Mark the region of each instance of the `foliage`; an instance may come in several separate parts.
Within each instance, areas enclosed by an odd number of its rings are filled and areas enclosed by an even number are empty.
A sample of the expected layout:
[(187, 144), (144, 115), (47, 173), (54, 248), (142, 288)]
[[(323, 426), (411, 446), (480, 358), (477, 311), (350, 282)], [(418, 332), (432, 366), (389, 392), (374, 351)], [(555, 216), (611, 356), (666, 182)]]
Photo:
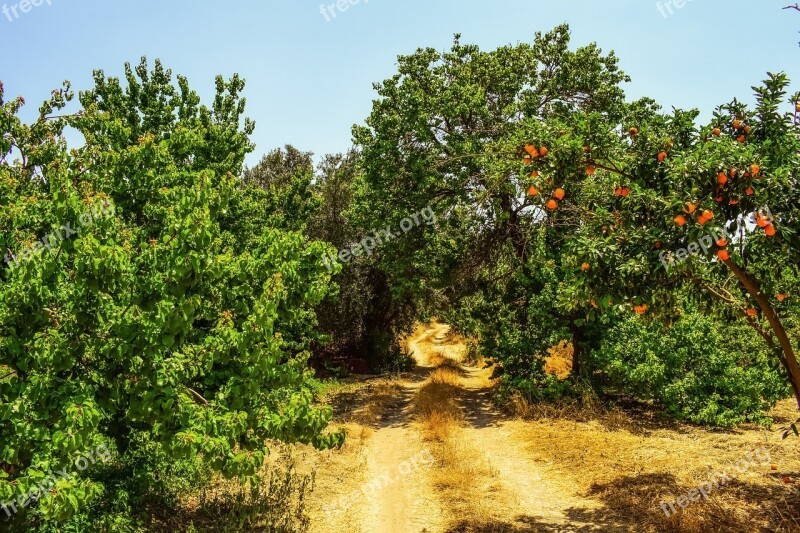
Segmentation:
[[(158, 61), (150, 72), (144, 59), (137, 68), (125, 67), (126, 87), (96, 71), (94, 89), (80, 94), (81, 112), (60, 119), (51, 116), (73, 98), (68, 86), (54, 93), (32, 125), (22, 124), (17, 115), (23, 99), (2, 102), (3, 124), (0, 188), (2, 243), (16, 257), (35, 240), (100, 205), (113, 206), (113, 216), (94, 216), (77, 234), (56, 242), (53, 250), (41, 252), (0, 271), (0, 364), (10, 371), (0, 382), (0, 502), (29, 491), (50, 471), (65, 467), (89, 449), (110, 440), (120, 457), (136, 453), (138, 432), (145, 431), (170, 459), (197, 459), (230, 477), (253, 478), (268, 452), (267, 438), (332, 446), (341, 442), (341, 434), (323, 434), (331, 411), (313, 405), (307, 365), (308, 343), (300, 333), (313, 325), (313, 308), (325, 297), (331, 276), (320, 262), (326, 245), (308, 241), (301, 233), (262, 226), (257, 232), (225, 218), (232, 205), (247, 217), (247, 195), (237, 185), (253, 124), (243, 118), (242, 79), (217, 80), (217, 94), (211, 107), (202, 106), (184, 77), (174, 82)], [(56, 491), (36, 502), (29, 512), (44, 521), (62, 520), (110, 495), (91, 469), (59, 483)], [(69, 151), (61, 132), (69, 124), (85, 138), (84, 146)], [(246, 242), (248, 247), (236, 249), (234, 242)]]
[(591, 354), (595, 368), (601, 369), (608, 381), (607, 386), (639, 400), (653, 400), (669, 414), (700, 424), (719, 426), (734, 426), (746, 421), (769, 422), (762, 415), (790, 392), (773, 358), (755, 332), (740, 324), (726, 324), (696, 311), (688, 312), (669, 328), (657, 322), (647, 323), (639, 317), (629, 316), (611, 329), (599, 348)]

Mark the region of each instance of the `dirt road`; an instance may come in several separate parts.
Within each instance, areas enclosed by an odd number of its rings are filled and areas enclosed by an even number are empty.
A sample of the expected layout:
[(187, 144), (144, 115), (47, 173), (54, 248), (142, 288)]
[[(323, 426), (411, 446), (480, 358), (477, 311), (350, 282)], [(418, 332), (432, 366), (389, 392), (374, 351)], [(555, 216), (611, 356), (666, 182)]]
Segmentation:
[[(600, 530), (581, 519), (585, 515), (595, 516), (600, 504), (580, 496), (578, 488), (545, 464), (528, 455), (525, 422), (507, 419), (491, 404), (489, 370), (463, 364), (464, 344), (450, 337), (448, 326), (435, 324), (411, 338), (408, 343), (417, 363), (415, 371), (393, 383), (393, 399), (380, 405), (382, 411), (369, 431), (360, 435), (359, 443), (344, 452), (351, 458), (345, 462), (330, 451), (330, 460), (317, 465), (321, 475), (311, 502), (313, 532), (358, 531), (365, 533), (434, 533), (532, 531), (589, 531)], [(461, 378), (455, 393), (463, 416), (443, 440), (432, 439), (414, 410), (415, 400), (432, 372), (444, 363), (460, 372)], [(614, 530), (613, 524), (604, 524), (603, 531)]]

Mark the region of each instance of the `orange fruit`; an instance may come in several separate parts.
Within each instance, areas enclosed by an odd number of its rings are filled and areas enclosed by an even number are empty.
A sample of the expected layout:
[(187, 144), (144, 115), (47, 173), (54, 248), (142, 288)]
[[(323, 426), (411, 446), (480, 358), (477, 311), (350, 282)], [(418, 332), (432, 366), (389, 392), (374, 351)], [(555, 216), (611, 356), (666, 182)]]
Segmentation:
[(674, 218), (674, 222), (679, 226), (684, 226), (686, 223), (686, 219), (683, 215), (679, 215)]
[(739, 129), (742, 127), (742, 123), (741, 120), (737, 119), (735, 119), (732, 124), (735, 129)]
[(730, 258), (729, 252), (726, 250), (719, 250), (717, 254), (717, 257), (722, 261), (728, 261)]
[(772, 464), (771, 466), (771, 470), (775, 471), (778, 470), (778, 466), (776, 464)]
[(633, 136), (637, 135), (639, 132), (639, 130), (635, 127), (631, 127), (629, 130), (629, 134)]
[(717, 241), (716, 245), (722, 248), (724, 248), (726, 245), (727, 247), (727, 239), (723, 238), (721, 238)]
[(539, 152), (541, 157), (545, 157), (548, 153), (549, 151), (547, 147), (542, 146), (541, 148), (540, 146)]
[(596, 169), (595, 167), (590, 165), (591, 166), (587, 166), (586, 170), (586, 174), (588, 175), (592, 175), (595, 173)]
[(787, 294), (782, 293), (777, 295), (777, 299), (781, 302), (785, 300), (788, 296)]
[(589, 152), (591, 148), (589, 147), (591, 146), (584, 146), (583, 149), (584, 152)]
[(792, 482), (790, 477), (788, 476), (784, 476), (783, 475), (782, 480), (785, 484), (791, 484)]
[(534, 186), (530, 186), (527, 191), (528, 195), (533, 196), (538, 195), (539, 193), (539, 192)]
[(754, 164), (752, 165), (751, 165), (750, 169), (753, 176), (757, 175), (760, 173), (760, 169), (759, 165), (755, 164)]
[(621, 187), (617, 187), (616, 189), (615, 187), (614, 194), (616, 196), (622, 196), (622, 189)]
[(753, 129), (749, 126), (745, 126), (744, 129), (744, 130), (746, 134), (750, 134), (752, 130)]
[(749, 196), (753, 195), (754, 193), (754, 189), (751, 187), (747, 187), (749, 188), (745, 189), (745, 194)]
[(719, 128), (715, 128), (712, 130), (712, 134), (715, 136), (719, 136), (721, 135), (721, 131)]
[(723, 201), (723, 197), (721, 196), (717, 196), (715, 199), (715, 201), (719, 203)]
[(525, 146), (525, 150), (531, 157), (536, 158), (540, 156), (539, 152), (535, 146), (536, 145), (528, 144)]
[(581, 267), (581, 269), (585, 272), (589, 270), (590, 268), (590, 267), (589, 263), (584, 262)]
[(551, 210), (555, 210), (558, 206), (558, 202), (556, 200), (552, 199), (551, 199), (546, 203), (546, 207)]
[(746, 140), (746, 136), (744, 135), (742, 135), (738, 137), (737, 140), (739, 143), (744, 143)]
[(553, 195), (556, 199), (561, 200), (565, 197), (565, 192), (562, 188), (558, 188), (554, 191)]
[(697, 206), (691, 202), (687, 202), (684, 211), (689, 214), (693, 214), (696, 210)]
[(668, 154), (667, 153), (662, 151), (662, 152), (659, 153), (657, 157), (659, 162), (663, 162), (668, 156)]
[(662, 243), (659, 241), (658, 240), (655, 244), (655, 249), (661, 249), (662, 247)]
[(627, 187), (623, 187), (621, 190), (621, 195), (624, 197), (628, 197), (630, 194), (630, 189)]
[(772, 237), (776, 234), (776, 230), (774, 226), (775, 225), (769, 225), (765, 227), (765, 233), (768, 237)]
[(528, 165), (530, 165), (532, 162), (532, 157), (529, 155), (525, 155), (523, 158), (523, 164)]
[[(753, 317), (757, 316), (759, 314), (758, 310), (751, 308), (746, 311), (746, 313), (747, 315)], [(777, 469), (778, 468), (774, 467), (773, 470)]]
[(540, 173), (537, 171), (533, 171), (530, 176), (533, 178), (536, 178), (540, 176)]
[(739, 204), (739, 200), (737, 199), (732, 199), (730, 200), (729, 201), (729, 205), (737, 205)]
[(708, 210), (704, 210), (702, 214), (702, 218), (704, 218), (709, 221), (714, 219), (714, 213)]
[(796, 112), (800, 113), (800, 103), (797, 103), (796, 106)]
[(756, 217), (756, 223), (759, 227), (764, 228), (766, 228), (769, 224), (768, 220), (764, 218), (760, 217)]
[(727, 183), (728, 182), (728, 178), (724, 173), (720, 172), (718, 175), (717, 180), (718, 184), (723, 185)]

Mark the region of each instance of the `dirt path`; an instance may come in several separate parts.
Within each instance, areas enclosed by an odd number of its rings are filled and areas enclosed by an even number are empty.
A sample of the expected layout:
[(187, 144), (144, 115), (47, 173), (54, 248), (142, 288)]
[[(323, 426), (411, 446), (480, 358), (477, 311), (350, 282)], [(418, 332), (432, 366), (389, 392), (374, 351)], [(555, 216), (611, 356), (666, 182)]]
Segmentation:
[[(340, 476), (350, 496), (346, 515), (340, 514), (335, 521), (314, 519), (312, 531), (337, 531), (346, 525), (346, 530), (367, 533), (433, 533), (531, 531), (583, 531), (600, 530), (581, 520), (583, 514), (597, 516), (598, 503), (579, 496), (577, 487), (549, 467), (525, 454), (531, 441), (526, 441), (526, 422), (507, 420), (491, 403), (489, 369), (481, 369), (462, 364), (464, 345), (457, 340), (450, 340), (448, 326), (435, 324), (408, 341), (418, 366), (411, 375), (400, 380), (396, 399), (381, 418), (358, 457), (364, 457), (357, 474), (350, 464), (348, 475)], [(422, 424), (413, 417), (413, 400), (432, 372), (445, 358), (458, 362), (462, 375), (459, 401), (465, 416), (447, 443), (434, 443), (425, 440)], [(440, 460), (442, 447), (450, 446), (448, 461)], [(621, 530), (604, 523), (603, 531)]]

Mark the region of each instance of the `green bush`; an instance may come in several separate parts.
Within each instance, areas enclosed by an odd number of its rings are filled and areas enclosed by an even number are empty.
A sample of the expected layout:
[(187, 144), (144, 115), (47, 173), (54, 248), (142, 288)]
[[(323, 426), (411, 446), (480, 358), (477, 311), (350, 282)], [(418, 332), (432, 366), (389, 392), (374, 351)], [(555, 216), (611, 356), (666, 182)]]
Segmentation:
[(734, 426), (745, 421), (768, 422), (765, 413), (778, 401), (790, 393), (782, 372), (770, 365), (774, 360), (757, 334), (746, 326), (690, 311), (669, 328), (657, 323), (647, 323), (637, 317), (627, 318), (610, 329), (598, 349), (591, 353), (593, 366), (604, 373), (611, 387), (638, 399), (652, 401), (676, 417), (700, 424), (719, 426)]

